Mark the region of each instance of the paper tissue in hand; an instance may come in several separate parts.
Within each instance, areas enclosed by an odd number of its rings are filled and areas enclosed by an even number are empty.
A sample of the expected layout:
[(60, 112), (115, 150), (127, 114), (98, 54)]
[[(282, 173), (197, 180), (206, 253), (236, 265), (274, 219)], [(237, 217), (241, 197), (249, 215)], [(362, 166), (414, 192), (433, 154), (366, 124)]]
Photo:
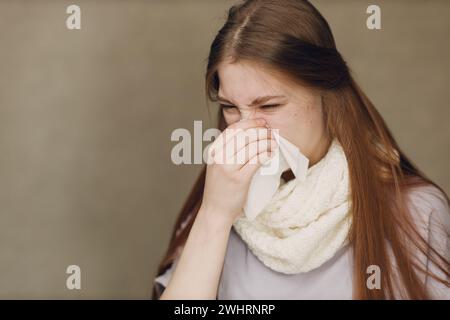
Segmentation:
[(280, 185), (280, 178), (282, 174), (290, 168), (298, 181), (305, 181), (309, 163), (309, 159), (301, 153), (297, 147), (286, 139), (279, 135), (278, 130), (272, 130), (273, 137), (278, 144), (273, 157), (259, 168), (253, 177), (250, 185), (244, 211), (247, 219), (252, 220), (256, 218), (270, 201)]

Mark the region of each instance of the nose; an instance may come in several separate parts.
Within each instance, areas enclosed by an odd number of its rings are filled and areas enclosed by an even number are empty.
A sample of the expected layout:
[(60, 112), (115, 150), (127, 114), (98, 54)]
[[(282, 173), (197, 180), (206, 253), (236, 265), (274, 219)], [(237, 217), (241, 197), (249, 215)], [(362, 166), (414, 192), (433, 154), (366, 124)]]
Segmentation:
[(256, 111), (256, 108), (250, 110), (244, 111), (241, 112), (241, 120), (247, 120), (254, 119), (258, 118), (258, 115)]

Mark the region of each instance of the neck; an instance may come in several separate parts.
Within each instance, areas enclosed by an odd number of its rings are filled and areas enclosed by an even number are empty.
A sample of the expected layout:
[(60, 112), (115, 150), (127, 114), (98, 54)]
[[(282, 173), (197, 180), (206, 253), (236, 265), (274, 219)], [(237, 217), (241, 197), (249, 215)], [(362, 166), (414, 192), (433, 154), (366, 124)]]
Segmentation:
[[(320, 161), (326, 154), (331, 144), (332, 140), (328, 138), (323, 138), (318, 145), (314, 150), (313, 154), (310, 155), (309, 160), (308, 168), (312, 167), (314, 165)], [(295, 178), (295, 176), (290, 168), (288, 170), (282, 173), (281, 178), (287, 182)]]
[(315, 147), (309, 158), (309, 167), (313, 166), (314, 165), (320, 161), (326, 154), (329, 148), (332, 141), (332, 140), (328, 138), (325, 138), (321, 139), (316, 148)]

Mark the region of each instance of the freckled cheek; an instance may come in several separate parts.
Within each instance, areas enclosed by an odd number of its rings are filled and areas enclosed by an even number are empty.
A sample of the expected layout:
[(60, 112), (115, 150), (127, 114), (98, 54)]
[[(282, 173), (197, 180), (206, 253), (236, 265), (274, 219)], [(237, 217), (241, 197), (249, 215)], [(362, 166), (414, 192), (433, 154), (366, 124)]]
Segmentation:
[(291, 111), (282, 114), (274, 115), (267, 120), (271, 128), (278, 129), (280, 134), (292, 142), (301, 140), (300, 136), (301, 137), (308, 137), (313, 126), (314, 126), (314, 122), (311, 114), (307, 114), (302, 110), (294, 110), (296, 111), (289, 110)]
[(280, 130), (280, 132), (292, 130), (289, 128), (295, 127), (299, 128), (298, 127), (302, 120), (299, 112), (286, 111), (288, 112), (280, 112), (269, 115), (265, 117), (264, 117), (271, 128), (278, 129)]

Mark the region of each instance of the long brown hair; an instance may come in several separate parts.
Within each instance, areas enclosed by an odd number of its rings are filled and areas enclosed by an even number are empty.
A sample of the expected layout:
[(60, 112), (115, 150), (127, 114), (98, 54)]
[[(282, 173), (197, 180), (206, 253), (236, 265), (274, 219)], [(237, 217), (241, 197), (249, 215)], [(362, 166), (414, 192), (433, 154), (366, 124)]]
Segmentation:
[[(382, 118), (369, 99), (355, 82), (346, 63), (336, 48), (335, 41), (328, 23), (312, 4), (305, 0), (249, 0), (240, 2), (229, 9), (227, 21), (219, 31), (211, 45), (206, 74), (206, 92), (209, 100), (216, 101), (220, 83), (217, 71), (218, 65), (226, 59), (257, 62), (281, 73), (293, 81), (313, 89), (319, 89), (322, 93), (324, 119), (328, 136), (336, 137), (343, 147), (348, 160), (351, 185), (351, 209), (353, 218), (349, 238), (353, 251), (354, 268), (353, 273), (353, 296), (357, 299), (389, 299), (396, 298), (425, 299), (430, 297), (418, 274), (427, 274), (450, 287), (448, 281), (429, 273), (423, 265), (417, 262), (414, 252), (421, 252), (448, 277), (450, 262), (431, 247), (418, 231), (407, 205), (408, 200), (405, 194), (414, 187), (432, 185), (440, 190), (448, 203), (449, 199), (443, 190), (428, 178), (405, 156)], [(158, 269), (158, 274), (163, 273), (178, 255), (188, 236), (202, 199), (206, 168), (204, 167), (177, 219), (167, 252)], [(370, 290), (366, 285), (367, 269), (371, 265), (378, 265), (382, 271), (382, 290)], [(222, 131), (226, 126), (223, 114), (219, 110), (218, 127)]]

